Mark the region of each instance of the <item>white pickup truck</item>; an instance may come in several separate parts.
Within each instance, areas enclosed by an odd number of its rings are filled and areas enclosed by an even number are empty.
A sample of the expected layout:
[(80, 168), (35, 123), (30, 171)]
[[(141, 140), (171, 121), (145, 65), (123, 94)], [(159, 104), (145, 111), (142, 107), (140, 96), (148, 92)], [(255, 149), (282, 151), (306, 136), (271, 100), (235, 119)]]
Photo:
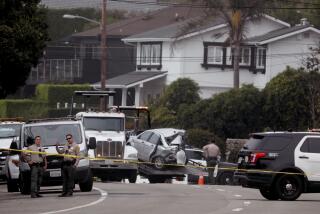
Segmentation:
[(5, 120), (0, 119), (0, 179), (6, 179), (5, 163), (7, 155), (9, 154), (8, 148), (9, 150), (12, 141), (14, 138), (20, 136), (20, 130), (23, 123), (23, 122), (13, 119), (14, 120), (4, 119)]

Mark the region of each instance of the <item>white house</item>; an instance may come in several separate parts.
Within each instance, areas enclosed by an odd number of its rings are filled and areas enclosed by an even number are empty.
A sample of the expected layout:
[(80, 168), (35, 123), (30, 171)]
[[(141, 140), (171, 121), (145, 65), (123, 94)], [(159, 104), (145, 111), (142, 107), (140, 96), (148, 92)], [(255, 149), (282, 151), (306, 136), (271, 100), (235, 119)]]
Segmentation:
[[(190, 20), (163, 27), (150, 31), (128, 37), (123, 39), (124, 43), (129, 43), (137, 46), (137, 66), (136, 71), (108, 80), (106, 88), (122, 88), (123, 92), (122, 106), (126, 104), (126, 90), (130, 87), (135, 87), (135, 105), (145, 104), (152, 97), (159, 96), (165, 86), (179, 78), (184, 77), (190, 78), (199, 84), (202, 98), (209, 98), (214, 94), (228, 90), (233, 87), (233, 70), (231, 49), (228, 44), (227, 25), (222, 19), (216, 18), (212, 20), (207, 20), (198, 26), (190, 27)], [(320, 38), (320, 31), (312, 26), (304, 18), (297, 26), (291, 26), (287, 23), (264, 14), (263, 18), (248, 20), (246, 27), (246, 38), (241, 49), (240, 68), (240, 84), (252, 84), (258, 88), (264, 88), (268, 81), (281, 72), (288, 66), (295, 68), (302, 67), (301, 60), (310, 54), (310, 48), (319, 44)]]

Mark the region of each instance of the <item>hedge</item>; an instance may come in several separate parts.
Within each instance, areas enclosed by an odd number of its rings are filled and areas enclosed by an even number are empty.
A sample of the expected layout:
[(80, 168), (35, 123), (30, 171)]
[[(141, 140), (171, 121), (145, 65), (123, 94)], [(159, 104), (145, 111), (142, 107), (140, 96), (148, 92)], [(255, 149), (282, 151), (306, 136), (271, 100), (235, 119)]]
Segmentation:
[(29, 99), (16, 99), (14, 100), (8, 99), (4, 100), (0, 100), (0, 117), (8, 118), (17, 117), (23, 117), (24, 119), (41, 118), (46, 117), (48, 108), (47, 107), (47, 103), (45, 102), (37, 101)]
[[(40, 101), (48, 102), (50, 108), (56, 108), (58, 101), (63, 107), (64, 103), (71, 103), (71, 99), (74, 92), (75, 91), (80, 90), (84, 91), (85, 90), (91, 90), (91, 88), (89, 84), (80, 84), (66, 85), (46, 84), (39, 84), (36, 88), (36, 99)], [(75, 97), (74, 102), (79, 103), (84, 103), (83, 98), (79, 97)]]

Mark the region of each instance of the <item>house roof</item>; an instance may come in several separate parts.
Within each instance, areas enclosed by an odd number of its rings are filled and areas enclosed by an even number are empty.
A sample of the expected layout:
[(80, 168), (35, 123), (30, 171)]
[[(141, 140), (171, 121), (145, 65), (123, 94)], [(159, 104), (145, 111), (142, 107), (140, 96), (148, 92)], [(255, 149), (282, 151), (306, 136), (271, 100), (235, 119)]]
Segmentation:
[(217, 17), (206, 19), (201, 19), (204, 17), (198, 17), (196, 18), (191, 18), (182, 22), (176, 23), (145, 32), (131, 36), (125, 38), (124, 41), (133, 42), (141, 40), (146, 41), (162, 41), (176, 39), (176, 38), (181, 36), (185, 37), (186, 35), (194, 33), (203, 31), (203, 30), (207, 31), (209, 29), (219, 26), (224, 27), (226, 26), (225, 22), (221, 17)]
[[(163, 71), (135, 71), (129, 73), (114, 77), (115, 78), (107, 79), (106, 84), (106, 88), (128, 88), (133, 87), (137, 85), (143, 84), (143, 83), (163, 77), (167, 75), (167, 72)], [(102, 82), (98, 82), (91, 85), (96, 88), (100, 88)]]
[[(122, 37), (129, 36), (161, 27), (180, 22), (188, 18), (196, 17), (203, 14), (204, 8), (200, 8), (184, 7), (181, 6), (177, 7), (169, 7), (151, 12), (143, 15), (120, 21), (111, 24), (107, 26), (107, 36), (117, 36)], [(74, 37), (94, 37), (100, 35), (100, 28), (98, 27), (89, 30), (78, 33), (71, 35)]]
[[(181, 39), (185, 38), (210, 31), (224, 27), (228, 26), (226, 22), (221, 16), (217, 16), (208, 18), (203, 16), (196, 17), (183, 21), (185, 22), (174, 23), (168, 26), (161, 27), (156, 29), (145, 32), (127, 37), (122, 40), (129, 42), (150, 41), (169, 41), (175, 39)], [(290, 24), (287, 23), (265, 14), (263, 17), (278, 23), (286, 28), (290, 27)]]
[(300, 33), (310, 30), (320, 33), (320, 31), (309, 24), (305, 24), (307, 25), (299, 25), (288, 28), (284, 28), (272, 31), (268, 33), (263, 35), (250, 38), (249, 38), (244, 42), (253, 43), (266, 44), (280, 39)]

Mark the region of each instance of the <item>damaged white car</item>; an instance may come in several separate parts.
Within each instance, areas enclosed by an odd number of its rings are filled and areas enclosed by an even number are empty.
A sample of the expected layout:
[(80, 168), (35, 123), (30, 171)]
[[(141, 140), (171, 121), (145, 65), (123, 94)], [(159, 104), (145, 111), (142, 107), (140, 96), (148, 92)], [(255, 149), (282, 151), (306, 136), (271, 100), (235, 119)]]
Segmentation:
[(186, 154), (182, 149), (184, 142), (183, 143), (184, 138), (185, 130), (169, 128), (164, 128), (160, 129), (156, 129), (148, 130), (143, 132), (137, 136), (132, 136), (128, 141), (131, 145), (137, 149), (138, 153), (138, 160), (146, 162), (152, 162), (155, 168), (161, 170), (165, 168), (170, 166), (170, 164), (176, 165), (177, 164), (181, 165), (185, 165), (186, 161)]

